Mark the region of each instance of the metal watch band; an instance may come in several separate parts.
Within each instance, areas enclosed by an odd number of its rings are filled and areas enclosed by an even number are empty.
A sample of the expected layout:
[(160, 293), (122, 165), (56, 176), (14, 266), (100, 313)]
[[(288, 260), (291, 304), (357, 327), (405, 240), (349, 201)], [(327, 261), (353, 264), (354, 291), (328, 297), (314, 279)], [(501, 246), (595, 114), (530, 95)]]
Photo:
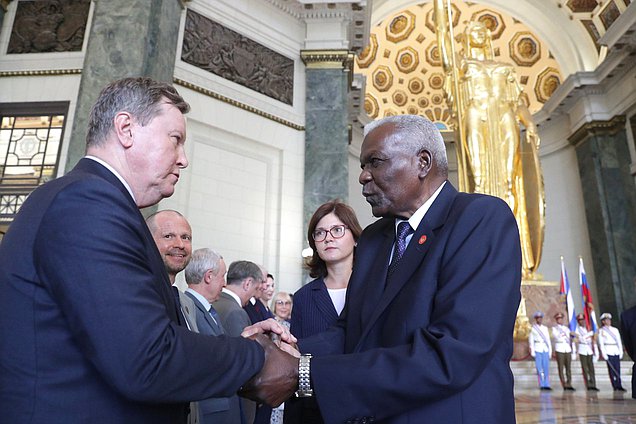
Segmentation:
[(298, 382), (298, 389), (296, 392), (296, 397), (313, 397), (313, 389), (311, 388), (310, 373), (310, 366), (312, 355), (310, 354), (302, 354), (299, 359)]

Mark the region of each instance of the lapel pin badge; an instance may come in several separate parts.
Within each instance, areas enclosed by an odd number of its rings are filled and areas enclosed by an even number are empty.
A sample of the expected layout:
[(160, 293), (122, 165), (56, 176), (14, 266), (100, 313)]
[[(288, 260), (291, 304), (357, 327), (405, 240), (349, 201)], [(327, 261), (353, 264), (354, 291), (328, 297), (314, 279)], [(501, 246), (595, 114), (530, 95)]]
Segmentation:
[(426, 235), (422, 235), (419, 240), (418, 242), (421, 246), (422, 245), (426, 242), (427, 238), (427, 236)]

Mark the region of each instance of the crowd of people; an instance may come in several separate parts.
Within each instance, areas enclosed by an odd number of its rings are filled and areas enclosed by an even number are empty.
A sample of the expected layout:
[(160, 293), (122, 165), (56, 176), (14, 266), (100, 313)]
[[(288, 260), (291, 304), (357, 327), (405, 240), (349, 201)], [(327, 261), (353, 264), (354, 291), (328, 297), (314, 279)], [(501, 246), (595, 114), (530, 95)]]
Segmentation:
[(591, 391), (600, 391), (597, 387), (594, 364), (600, 357), (606, 361), (611, 384), (614, 391), (625, 392), (621, 381), (620, 368), (620, 361), (623, 356), (623, 345), (620, 332), (617, 328), (612, 326), (612, 315), (604, 312), (600, 317), (602, 325), (596, 333), (586, 325), (586, 320), (584, 314), (578, 314), (576, 318), (577, 324), (573, 329), (564, 324), (564, 314), (560, 312), (554, 315), (556, 323), (550, 330), (543, 323), (544, 314), (540, 311), (536, 311), (533, 316), (535, 322), (532, 326), (528, 341), (531, 355), (535, 361), (540, 390), (551, 390), (549, 375), (549, 362), (554, 350), (556, 358), (560, 382), (564, 390), (573, 392), (571, 368), (572, 360), (578, 358), (581, 364), (586, 390)]

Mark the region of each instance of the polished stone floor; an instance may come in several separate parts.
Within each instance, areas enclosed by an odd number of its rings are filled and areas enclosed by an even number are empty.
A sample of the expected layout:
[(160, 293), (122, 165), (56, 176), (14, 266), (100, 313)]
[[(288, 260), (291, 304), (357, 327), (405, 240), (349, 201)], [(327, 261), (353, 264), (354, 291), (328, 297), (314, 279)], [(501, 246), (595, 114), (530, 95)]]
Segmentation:
[[(603, 363), (600, 360), (596, 367), (596, 379), (600, 392), (589, 392), (585, 390), (578, 366), (573, 363), (573, 386), (578, 389), (574, 392), (562, 390), (556, 371), (551, 373), (551, 380), (552, 392), (540, 391), (537, 387), (536, 375), (532, 376), (530, 372), (520, 369), (518, 365), (512, 369), (515, 374), (515, 385), (516, 415), (518, 424), (550, 424), (554, 423), (601, 424), (617, 424), (636, 423), (636, 399), (631, 399), (631, 362), (623, 364), (622, 371), (623, 386), (628, 392), (614, 392), (609, 383), (608, 375)], [(531, 364), (525, 364), (524, 368), (532, 368)]]
[(631, 398), (631, 393), (627, 393), (609, 391), (591, 392), (580, 390), (573, 392), (565, 392), (557, 388), (551, 392), (541, 392), (537, 389), (532, 391), (524, 389), (516, 391), (516, 415), (518, 424), (525, 424), (574, 423), (613, 424), (636, 423), (636, 400)]

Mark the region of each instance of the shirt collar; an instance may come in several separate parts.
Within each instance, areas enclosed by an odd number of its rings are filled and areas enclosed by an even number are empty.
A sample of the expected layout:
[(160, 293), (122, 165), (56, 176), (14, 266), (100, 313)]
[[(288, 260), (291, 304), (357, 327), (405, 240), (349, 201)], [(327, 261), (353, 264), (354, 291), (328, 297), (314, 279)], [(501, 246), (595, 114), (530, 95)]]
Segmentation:
[(241, 300), (237, 294), (236, 294), (232, 291), (224, 287), (222, 288), (222, 292), (227, 294), (229, 295), (236, 300), (240, 307), (243, 307)]
[(118, 178), (125, 187), (131, 196), (133, 200), (136, 203), (135, 197), (130, 186), (118, 172), (110, 165), (106, 162), (99, 158), (91, 155), (86, 155), (85, 158), (92, 160), (97, 162), (106, 168)]
[(210, 304), (205, 297), (204, 297), (199, 293), (189, 287), (185, 291), (190, 293), (202, 304), (206, 311), (210, 311)]
[[(416, 211), (408, 220), (410, 225), (413, 230), (417, 229), (422, 220), (429, 209), (442, 190), (446, 183), (446, 181), (444, 181), (427, 201), (423, 205), (419, 207)], [(400, 223), (405, 221), (404, 219), (396, 218), (395, 221), (395, 230), (397, 234), (397, 227)]]

